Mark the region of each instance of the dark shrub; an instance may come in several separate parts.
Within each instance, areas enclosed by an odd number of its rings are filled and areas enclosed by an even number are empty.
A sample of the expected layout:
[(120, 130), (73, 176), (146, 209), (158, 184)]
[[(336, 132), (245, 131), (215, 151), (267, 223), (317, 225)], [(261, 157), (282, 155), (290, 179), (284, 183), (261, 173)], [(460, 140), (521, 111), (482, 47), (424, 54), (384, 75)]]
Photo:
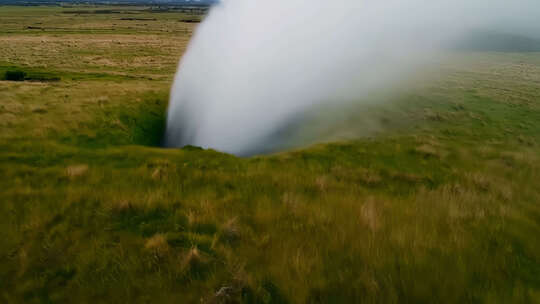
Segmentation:
[(16, 81), (21, 81), (25, 80), (26, 74), (26, 72), (18, 70), (16, 71), (6, 71), (5, 74), (5, 80)]

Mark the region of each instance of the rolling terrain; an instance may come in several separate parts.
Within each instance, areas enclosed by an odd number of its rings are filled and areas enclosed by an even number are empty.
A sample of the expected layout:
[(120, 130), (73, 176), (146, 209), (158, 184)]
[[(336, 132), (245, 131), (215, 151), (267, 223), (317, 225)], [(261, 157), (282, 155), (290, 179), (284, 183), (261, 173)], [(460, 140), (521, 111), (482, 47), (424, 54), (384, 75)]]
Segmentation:
[[(196, 303), (396, 303), (540, 303), (540, 52), (456, 51), (448, 63), (426, 83), (420, 83), (366, 107), (335, 109), (337, 119), (325, 127), (327, 143), (312, 143), (303, 148), (244, 158), (198, 148), (160, 149), (170, 86), (179, 60), (201, 16), (172, 11), (156, 13), (141, 7), (79, 7), (73, 8), (0, 6), (0, 217), (0, 303)], [(324, 132), (307, 128), (304, 132)]]

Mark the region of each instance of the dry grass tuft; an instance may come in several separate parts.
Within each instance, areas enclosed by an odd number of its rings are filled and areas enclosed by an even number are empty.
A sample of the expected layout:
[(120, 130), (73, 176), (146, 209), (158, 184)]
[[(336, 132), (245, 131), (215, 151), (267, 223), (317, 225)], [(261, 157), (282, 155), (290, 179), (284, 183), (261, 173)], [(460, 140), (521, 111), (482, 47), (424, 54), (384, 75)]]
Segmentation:
[(361, 171), (358, 176), (360, 180), (364, 183), (368, 185), (376, 185), (382, 182), (382, 178), (378, 173), (371, 170), (362, 170)]
[(120, 213), (125, 212), (134, 208), (133, 204), (129, 200), (125, 199), (121, 199), (123, 200), (114, 201), (112, 205), (112, 210), (115, 212)]
[(315, 184), (320, 191), (323, 192), (328, 188), (328, 177), (324, 176), (318, 176), (315, 181)]
[(396, 172), (391, 172), (390, 176), (391, 174), (392, 179), (409, 183), (419, 183), (427, 179), (428, 178), (424, 177), (412, 173)]
[(228, 242), (233, 242), (239, 239), (240, 237), (240, 230), (238, 226), (237, 219), (237, 217), (234, 217), (226, 222), (222, 227), (221, 232), (221, 234), (220, 238), (225, 241)]
[(491, 187), (491, 181), (489, 177), (483, 174), (477, 173), (470, 173), (466, 174), (466, 179), (470, 181), (476, 188), (482, 191), (488, 191)]
[(156, 168), (151, 175), (151, 178), (155, 180), (161, 181), (166, 179), (167, 176), (167, 172), (162, 168)]
[(424, 109), (424, 117), (426, 120), (437, 121), (443, 121), (447, 120), (447, 117), (444, 115), (438, 112), (432, 111), (434, 110), (429, 109), (425, 108), (427, 109)]
[(514, 195), (512, 188), (509, 185), (505, 184), (501, 184), (497, 185), (497, 192), (500, 199), (507, 202), (512, 200)]
[(189, 226), (192, 227), (196, 225), (199, 221), (199, 219), (197, 213), (193, 210), (189, 210), (186, 214), (187, 219), (188, 223)]
[(84, 176), (87, 172), (89, 168), (88, 165), (84, 164), (79, 164), (81, 165), (76, 165), (70, 166), (66, 168), (66, 175), (71, 179), (75, 179), (79, 177)]
[(41, 106), (36, 106), (38, 107), (34, 107), (32, 110), (33, 113), (43, 114), (47, 113), (47, 109), (46, 108)]
[(234, 294), (238, 293), (238, 292), (234, 287), (230, 286), (223, 286), (217, 291), (209, 301), (209, 303), (216, 304), (236, 303), (233, 299)]
[(347, 168), (340, 166), (334, 166), (331, 170), (332, 175), (340, 182), (347, 180), (359, 182), (370, 186), (374, 186), (379, 184), (384, 180), (379, 173), (371, 169), (359, 168), (353, 170), (349, 168)]
[(199, 267), (205, 264), (207, 260), (204, 258), (200, 252), (197, 247), (192, 247), (186, 254), (182, 262), (182, 269), (186, 271)]
[(380, 227), (381, 223), (380, 224), (380, 219), (379, 212), (376, 201), (373, 197), (369, 197), (361, 208), (360, 211), (360, 218), (362, 223), (366, 226), (373, 232), (377, 231)]
[(155, 234), (155, 235), (148, 239), (145, 243), (145, 249), (149, 250), (150, 251), (157, 257), (161, 258), (165, 256), (169, 253), (170, 249), (169, 245), (168, 244), (166, 236), (162, 234)]
[(440, 157), (440, 154), (435, 147), (434, 147), (431, 145), (425, 144), (420, 146), (415, 149), (415, 152), (425, 157)]

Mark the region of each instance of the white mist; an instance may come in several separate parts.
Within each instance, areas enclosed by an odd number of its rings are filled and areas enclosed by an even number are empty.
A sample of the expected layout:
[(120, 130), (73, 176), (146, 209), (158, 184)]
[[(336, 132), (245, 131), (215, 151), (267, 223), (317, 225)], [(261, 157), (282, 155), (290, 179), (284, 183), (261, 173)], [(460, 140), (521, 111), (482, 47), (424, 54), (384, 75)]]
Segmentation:
[(241, 155), (267, 150), (280, 145), (279, 140), (271, 136), (314, 106), (323, 103), (337, 103), (358, 99), (375, 90), (382, 90), (405, 79), (422, 65), (428, 63), (438, 50), (449, 47), (470, 31), (480, 29), (494, 30), (531, 35), (540, 34), (540, 0), (385, 0), (348, 0), (328, 1), (306, 0), (225, 0), (213, 8), (198, 28), (180, 64), (172, 89), (167, 122), (166, 145), (173, 147), (193, 145)]

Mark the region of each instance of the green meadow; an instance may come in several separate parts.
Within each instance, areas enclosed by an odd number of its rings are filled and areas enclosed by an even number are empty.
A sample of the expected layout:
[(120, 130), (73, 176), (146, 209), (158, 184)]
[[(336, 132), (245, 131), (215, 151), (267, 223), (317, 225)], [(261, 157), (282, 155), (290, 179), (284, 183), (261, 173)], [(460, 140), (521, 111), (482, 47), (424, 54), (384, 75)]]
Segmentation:
[(195, 17), (179, 11), (152, 11), (144, 7), (0, 7), (0, 249), (0, 303), (540, 303), (540, 53), (457, 52), (434, 77), (365, 106), (352, 105), (336, 114), (340, 118), (326, 126), (328, 140), (285, 151), (243, 158), (201, 148), (161, 149), (169, 91), (178, 62), (196, 26)]

